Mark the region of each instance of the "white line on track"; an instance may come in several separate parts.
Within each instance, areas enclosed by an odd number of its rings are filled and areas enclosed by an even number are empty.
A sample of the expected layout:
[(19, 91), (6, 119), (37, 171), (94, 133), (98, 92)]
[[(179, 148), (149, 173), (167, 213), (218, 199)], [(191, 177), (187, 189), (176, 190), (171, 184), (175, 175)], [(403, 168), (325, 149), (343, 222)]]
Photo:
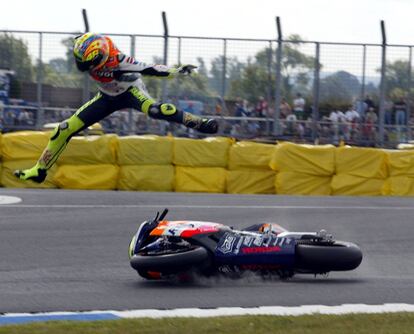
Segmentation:
[(279, 205), (172, 205), (168, 204), (148, 205), (133, 204), (129, 205), (119, 204), (62, 204), (16, 204), (14, 205), (1, 205), (0, 208), (8, 207), (23, 208), (153, 208), (157, 209), (164, 208), (172, 208), (217, 209), (288, 209), (333, 210), (339, 210), (343, 209), (347, 210), (351, 209), (358, 210), (414, 210), (414, 206), (354, 206), (350, 205), (344, 206), (299, 206), (285, 205), (287, 206)]
[[(201, 318), (210, 317), (233, 316), (260, 315), (287, 316), (295, 316), (321, 314), (333, 315), (354, 314), (389, 313), (404, 312), (414, 312), (414, 304), (396, 304), (369, 305), (363, 304), (346, 304), (334, 306), (316, 305), (308, 305), (288, 307), (282, 306), (265, 306), (248, 308), (238, 307), (223, 307), (207, 309), (193, 308), (169, 309), (170, 310), (149, 309), (122, 311), (115, 311), (111, 310), (105, 311), (75, 312), (26, 313), (7, 313), (0, 316), (0, 324), (4, 323), (9, 324), (14, 322), (18, 323), (35, 321), (68, 320), (65, 316), (74, 316), (69, 320), (81, 320), (86, 316), (100, 315), (113, 316), (111, 319), (116, 318), (161, 318), (184, 317), (196, 317)], [(98, 318), (95, 320), (103, 320)]]
[(122, 318), (142, 318), (146, 317), (155, 318), (178, 317), (206, 317), (229, 316), (260, 315), (289, 316), (295, 316), (317, 314), (334, 314), (371, 313), (384, 313), (407, 312), (414, 312), (414, 305), (410, 304), (389, 304), (377, 305), (355, 304), (344, 304), (336, 306), (314, 305), (308, 305), (293, 307), (271, 306), (266, 306), (251, 308), (233, 307), (209, 309), (190, 308), (186, 309), (158, 310), (154, 309), (146, 310), (124, 311), (119, 312), (113, 311), (110, 312)]

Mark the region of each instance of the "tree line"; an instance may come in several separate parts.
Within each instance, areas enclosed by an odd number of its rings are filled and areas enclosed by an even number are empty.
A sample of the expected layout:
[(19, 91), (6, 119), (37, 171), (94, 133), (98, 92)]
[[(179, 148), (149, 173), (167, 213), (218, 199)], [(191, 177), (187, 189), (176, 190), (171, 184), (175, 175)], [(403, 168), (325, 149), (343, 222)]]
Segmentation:
[[(77, 71), (72, 54), (73, 48), (73, 38), (62, 39), (61, 43), (66, 49), (65, 56), (52, 59), (45, 63), (38, 61), (34, 64), (30, 56), (28, 47), (22, 39), (14, 37), (11, 33), (0, 34), (0, 69), (9, 69), (15, 72), (11, 85), (11, 89), (17, 98), (19, 93), (19, 86), (23, 82), (36, 82), (39, 68), (42, 72), (43, 83), (55, 86), (83, 88), (83, 75)], [(226, 94), (225, 99), (234, 100), (239, 98), (247, 100), (253, 104), (262, 96), (274, 102), (276, 79), (275, 73), (276, 63), (276, 49), (264, 48), (243, 62), (236, 57), (226, 57), (225, 90)], [(315, 58), (302, 52), (300, 43), (301, 37), (293, 34), (283, 46), (283, 53), (281, 63), (282, 82), (281, 87), (281, 93), (288, 101), (293, 99), (298, 92), (307, 98), (308, 103), (312, 103)], [(199, 72), (190, 80), (186, 78), (178, 78), (169, 82), (168, 87), (169, 95), (180, 97), (185, 96), (194, 99), (202, 99), (220, 96), (223, 89), (223, 56), (218, 56), (212, 59), (208, 65), (202, 56), (195, 59)], [(327, 108), (338, 108), (348, 106), (361, 95), (361, 83), (357, 76), (346, 71), (338, 71), (321, 76), (319, 89), (320, 93), (320, 103)], [(412, 94), (410, 73), (408, 60), (397, 60), (387, 64), (386, 77), (386, 93), (389, 98), (396, 99)], [(152, 78), (143, 78), (150, 93), (155, 97), (160, 97), (162, 84), (160, 80)], [(364, 88), (365, 93), (370, 95), (375, 99), (378, 94), (378, 85), (368, 81)], [(153, 63), (163, 63), (160, 58), (154, 56)], [(323, 74), (323, 63), (319, 65)]]

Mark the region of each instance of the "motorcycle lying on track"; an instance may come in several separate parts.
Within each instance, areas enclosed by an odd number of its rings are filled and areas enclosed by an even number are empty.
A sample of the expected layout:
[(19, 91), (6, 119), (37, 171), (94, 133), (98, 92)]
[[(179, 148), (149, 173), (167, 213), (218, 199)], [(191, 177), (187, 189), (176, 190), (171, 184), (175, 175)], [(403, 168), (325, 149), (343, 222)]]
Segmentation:
[(238, 277), (247, 271), (252, 271), (260, 275), (276, 275), (283, 279), (290, 278), (296, 273), (309, 274), (326, 274), (332, 271), (349, 271), (358, 267), (362, 260), (362, 253), (359, 247), (351, 242), (334, 240), (324, 229), (319, 232), (289, 232), (277, 224), (271, 223), (253, 225), (243, 230), (236, 230), (228, 226), (218, 223), (194, 221), (172, 221), (164, 220), (169, 209), (165, 209), (161, 215), (157, 214), (155, 218), (142, 223), (131, 241), (129, 249), (130, 265), (137, 271), (139, 275), (147, 279), (172, 279), (195, 273), (204, 276), (209, 276), (223, 274), (233, 277)]

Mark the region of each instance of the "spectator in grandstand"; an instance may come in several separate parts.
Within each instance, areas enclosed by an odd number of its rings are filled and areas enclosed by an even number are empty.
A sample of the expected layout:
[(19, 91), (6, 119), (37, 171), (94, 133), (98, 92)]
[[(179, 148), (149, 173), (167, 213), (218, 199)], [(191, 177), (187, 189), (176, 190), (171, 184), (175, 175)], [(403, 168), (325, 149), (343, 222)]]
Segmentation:
[(385, 107), (384, 120), (384, 124), (387, 125), (392, 125), (393, 123), (394, 105), (392, 101), (388, 99), (386, 100), (385, 101)]
[(351, 105), (345, 113), (345, 119), (348, 123), (352, 123), (358, 121), (360, 117), (360, 115)]
[(239, 98), (236, 103), (235, 106), (235, 117), (249, 117), (250, 113), (249, 109), (248, 108), (248, 104), (247, 100), (243, 100)]
[(298, 120), (304, 120), (305, 102), (306, 104), (305, 100), (300, 93), (297, 93), (296, 97), (293, 101), (293, 110)]
[(287, 109), (286, 112), (287, 114), (284, 122), (282, 122), (282, 126), (284, 127), (284, 134), (288, 136), (296, 136), (300, 131), (300, 127), (298, 130), (298, 120), (295, 114), (292, 113), (292, 110)]
[(72, 112), (68, 106), (64, 107), (61, 111), (60, 116), (61, 120), (68, 119), (72, 114)]
[(53, 131), (48, 144), (35, 166), (28, 169), (15, 171), (15, 176), (22, 180), (32, 180), (39, 183), (43, 182), (47, 175), (47, 170), (51, 168), (65, 148), (71, 137), (93, 124), (99, 121), (120, 109), (131, 108), (139, 110), (154, 118), (182, 124), (189, 128), (193, 128), (203, 133), (216, 133), (218, 129), (218, 124), (216, 120), (199, 117), (178, 109), (175, 105), (167, 103), (158, 103), (149, 96), (141, 79), (141, 75), (161, 77), (175, 77), (179, 75), (190, 75), (196, 66), (190, 65), (185, 65), (175, 68), (164, 65), (147, 65), (123, 54), (119, 51), (109, 37), (91, 33), (85, 33), (75, 39), (73, 51), (77, 68), (82, 72), (87, 72), (98, 83), (99, 91), (95, 97), (78, 109), (76, 113), (62, 123)]
[(406, 125), (407, 117), (407, 105), (403, 98), (399, 98), (394, 104), (395, 118), (395, 125), (399, 126)]
[(21, 109), (17, 117), (17, 124), (21, 126), (25, 126), (30, 125), (30, 121), (31, 119), (30, 114), (27, 110), (23, 109)]
[(222, 114), (222, 103), (220, 99), (218, 98), (215, 105), (215, 115), (217, 116), (221, 116)]
[(234, 124), (231, 129), (230, 134), (232, 137), (236, 137), (236, 138), (241, 136), (242, 134), (242, 128), (241, 124)]
[(363, 130), (364, 137), (368, 144), (370, 145), (374, 145), (375, 143), (375, 139), (377, 127), (378, 117), (373, 107), (369, 107), (368, 112), (367, 111), (364, 123)]
[(268, 112), (268, 104), (266, 100), (265, 100), (263, 96), (260, 96), (258, 101), (255, 107), (254, 112), (254, 116), (257, 117), (266, 117)]
[(366, 95), (366, 97), (364, 101), (364, 102), (366, 105), (366, 111), (370, 110), (368, 109), (371, 108), (375, 108), (375, 106), (374, 102), (370, 96), (371, 95)]
[(17, 125), (17, 118), (15, 113), (13, 110), (5, 109), (4, 121), (4, 125), (13, 127)]
[(349, 129), (345, 114), (341, 110), (337, 110), (336, 112), (337, 118), (337, 139), (341, 140), (348, 139), (349, 137)]
[(354, 106), (354, 108), (359, 115), (359, 119), (362, 120), (364, 119), (366, 112), (368, 109), (368, 105), (364, 102), (366, 101), (360, 100), (356, 100)]
[(332, 139), (334, 144), (338, 144), (339, 142), (339, 126), (340, 116), (338, 111), (337, 110), (333, 110), (329, 115), (329, 118), (328, 118), (331, 124), (331, 127), (330, 127), (332, 135)]
[(351, 105), (350, 107), (345, 113), (345, 117), (348, 127), (349, 131), (349, 135), (347, 139), (348, 140), (350, 139), (355, 140), (356, 137), (358, 133), (359, 123), (360, 119), (360, 115)]
[(280, 108), (280, 118), (286, 119), (285, 118), (290, 114), (291, 114), (292, 109), (288, 102), (287, 102), (285, 98), (283, 98), (281, 99)]

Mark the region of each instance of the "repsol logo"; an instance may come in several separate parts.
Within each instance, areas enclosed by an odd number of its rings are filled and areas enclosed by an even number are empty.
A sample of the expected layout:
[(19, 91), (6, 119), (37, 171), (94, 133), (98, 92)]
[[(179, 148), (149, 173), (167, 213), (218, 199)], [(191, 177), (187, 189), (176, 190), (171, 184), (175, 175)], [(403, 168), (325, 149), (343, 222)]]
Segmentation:
[(113, 72), (103, 71), (100, 71), (96, 72), (96, 75), (100, 77), (111, 78), (113, 77)]

